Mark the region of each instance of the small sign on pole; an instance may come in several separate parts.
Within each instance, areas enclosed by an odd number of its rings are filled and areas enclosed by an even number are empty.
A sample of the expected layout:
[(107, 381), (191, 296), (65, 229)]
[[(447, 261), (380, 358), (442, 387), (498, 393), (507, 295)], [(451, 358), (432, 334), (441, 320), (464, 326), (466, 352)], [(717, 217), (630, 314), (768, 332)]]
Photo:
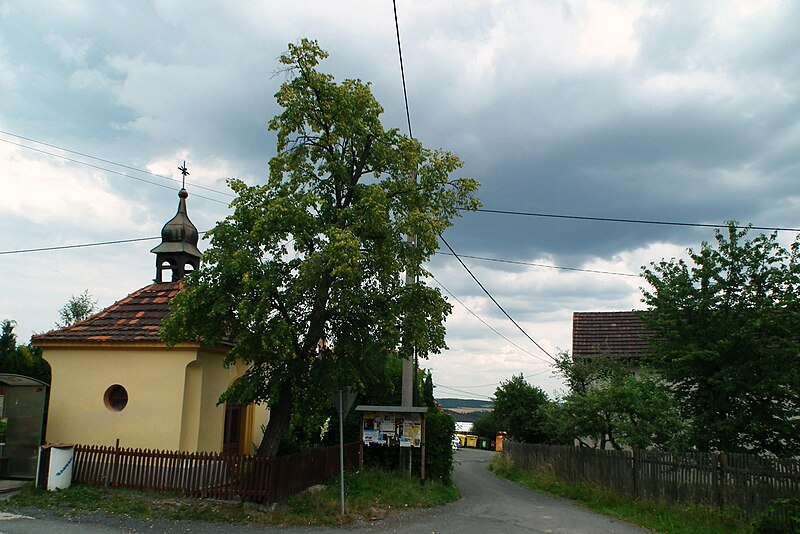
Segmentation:
[(341, 502), (340, 513), (344, 516), (344, 501), (345, 497), (344, 486), (344, 451), (343, 428), (343, 420), (352, 407), (358, 394), (352, 390), (349, 386), (338, 388), (334, 395), (334, 405), (339, 416), (339, 438), (340, 460), (340, 486)]

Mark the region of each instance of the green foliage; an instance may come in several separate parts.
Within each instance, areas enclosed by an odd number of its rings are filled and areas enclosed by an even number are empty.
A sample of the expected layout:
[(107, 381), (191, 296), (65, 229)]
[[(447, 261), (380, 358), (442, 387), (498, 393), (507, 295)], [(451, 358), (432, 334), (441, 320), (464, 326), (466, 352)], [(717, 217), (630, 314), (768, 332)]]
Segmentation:
[[(172, 312), (163, 325), (162, 336), (170, 345), (186, 339), (199, 339), (213, 346), (229, 340), (228, 363), (239, 360), (252, 365), (223, 397), (236, 402), (270, 401), (272, 415), (260, 453), (273, 454), (300, 398), (347, 383), (364, 392), (371, 369), (380, 369), (399, 346), (406, 355), (413, 345), (422, 359), (445, 348), (444, 320), (452, 308), (438, 291), (421, 282), (404, 286), (399, 275), (403, 270), (424, 280), (426, 274), (419, 266), (436, 251), (438, 235), (451, 225), (460, 208), (477, 208), (477, 181), (449, 178), (462, 163), (450, 152), (429, 150), (393, 129), (385, 130), (380, 121), (382, 109), (366, 84), (354, 79), (336, 83), (331, 75), (317, 71), (318, 63), (328, 55), (313, 41), (303, 39), (280, 58), (289, 76), (275, 96), (283, 111), (268, 124), (277, 135), (277, 155), (271, 159), (267, 184), (250, 186), (236, 179), (228, 183), (238, 197), (232, 202), (233, 213), (206, 234), (211, 240), (200, 269), (185, 279), (185, 288), (172, 302)], [(409, 246), (403, 234), (415, 236), (415, 246)]]
[(482, 414), (473, 422), (472, 433), (482, 437), (486, 437), (492, 440), (494, 440), (498, 432), (502, 431), (505, 427), (499, 421), (494, 411), (490, 411)]
[(800, 454), (800, 285), (800, 243), (796, 240), (788, 250), (778, 243), (776, 234), (746, 239), (749, 228), (738, 229), (730, 222), (726, 232), (716, 231), (715, 244), (703, 242), (698, 251), (688, 249), (689, 260), (664, 260), (644, 269), (643, 274), (653, 289), (643, 293), (650, 310), (641, 316), (647, 326), (656, 334), (651, 337), (652, 360), (656, 369), (672, 386), (681, 402), (681, 413), (691, 424), (690, 444), (701, 450), (748, 451), (768, 452), (783, 456)]
[(778, 499), (772, 502), (769, 508), (758, 517), (754, 523), (755, 532), (762, 534), (780, 534), (792, 532), (800, 532), (800, 499), (795, 498), (793, 499)]
[[(338, 415), (333, 406), (333, 390), (318, 390), (311, 389), (297, 392), (297, 405), (293, 411), (290, 424), (282, 438), (279, 451), (281, 455), (304, 451), (322, 446), (338, 444)], [(403, 359), (396, 353), (386, 355), (382, 365), (377, 364), (381, 361), (376, 358), (376, 366), (366, 369), (361, 375), (361, 390), (356, 404), (399, 406), (401, 402), (401, 383)], [(344, 420), (344, 429), (345, 441), (354, 441), (360, 439), (360, 415), (352, 410)], [(393, 465), (395, 453), (387, 453), (392, 461), (379, 463), (381, 465)], [(321, 431), (326, 425), (328, 430), (323, 436)], [(422, 371), (418, 377), (419, 383), (422, 375)]]
[(547, 394), (541, 389), (526, 382), (522, 374), (513, 376), (508, 381), (502, 382), (495, 391), (494, 412), (497, 422), (502, 430), (507, 431), (510, 438), (529, 443), (546, 443), (550, 441), (550, 437), (547, 433), (544, 422), (544, 411), (550, 403)]
[(560, 352), (557, 358), (556, 369), (570, 389), (568, 393), (546, 409), (547, 428), (552, 436), (559, 436), (556, 440), (565, 443), (572, 443), (573, 439), (579, 439), (583, 445), (600, 448), (649, 447), (673, 450), (682, 450), (685, 444), (686, 426), (678, 412), (676, 400), (670, 388), (646, 370), (640, 369), (636, 375), (625, 361), (610, 354), (590, 360), (573, 361), (567, 352)]
[(59, 310), (60, 322), (56, 322), (56, 328), (63, 328), (71, 326), (88, 318), (95, 312), (98, 301), (93, 300), (87, 289), (77, 296), (72, 295), (66, 304)]
[(0, 324), (0, 372), (4, 373), (17, 374), (38, 379), (49, 384), (51, 379), (51, 371), (50, 366), (42, 357), (41, 349), (30, 344), (24, 345), (17, 345), (17, 336), (13, 331), (17, 322), (10, 320), (2, 320)]
[(434, 396), (434, 389), (432, 377), (432, 372), (428, 371), (425, 376), (423, 387), (422, 398), (422, 405), (427, 407), (431, 410), (436, 410), (437, 407)]
[(452, 438), (455, 433), (455, 420), (447, 413), (435, 411), (426, 414), (426, 479), (440, 482), (446, 485), (452, 484), (453, 459)]

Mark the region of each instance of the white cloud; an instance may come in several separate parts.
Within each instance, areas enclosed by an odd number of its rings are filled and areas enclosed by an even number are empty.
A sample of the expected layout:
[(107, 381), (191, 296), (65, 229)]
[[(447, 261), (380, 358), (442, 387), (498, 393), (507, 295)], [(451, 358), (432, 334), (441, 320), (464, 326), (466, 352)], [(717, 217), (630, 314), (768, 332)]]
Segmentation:
[[(653, 2), (596, 0), (475, 2), (410, 0), (397, 4), (414, 131), (429, 146), (443, 146), (460, 153), (470, 174), (485, 183), (480, 194), (489, 208), (556, 213), (713, 222), (736, 216), (764, 224), (793, 225), (800, 201), (796, 185), (800, 131), (795, 101), (800, 87), (796, 58), (798, 10), (788, 1)], [(298, 3), (160, 0), (150, 3), (0, 1), (0, 76), (2, 129), (178, 179), (177, 166), (186, 158), (191, 173), (188, 183), (226, 191), (223, 178), (263, 179), (274, 143), (265, 123), (277, 111), (272, 96), (282, 79), (271, 77), (287, 44), (307, 35), (332, 54), (322, 69), (337, 76), (368, 79), (386, 110), (385, 125), (404, 128), (405, 122), (391, 2), (312, 0)], [(175, 209), (175, 194), (56, 160), (46, 160), (0, 143), (0, 215), (5, 249), (156, 234)], [(476, 221), (465, 216), (451, 231), (459, 252), (556, 265), (639, 274), (640, 265), (683, 252), (713, 232), (631, 225), (603, 226), (497, 216)], [(145, 284), (152, 275), (151, 243), (117, 254), (111, 250), (2, 257), (6, 283), (0, 291), (0, 313), (19, 321), (19, 331), (49, 327), (59, 306), (72, 294), (87, 288), (106, 304)], [(549, 352), (570, 346), (572, 312), (641, 308), (640, 279), (468, 261), (476, 274), (521, 326)], [(499, 382), (521, 372), (549, 391), (553, 383), (543, 363), (494, 333), (455, 303), (448, 325), (449, 352), (432, 358), (437, 382), (456, 387)], [(504, 317), (457, 264), (436, 259), (434, 275), (486, 321), (514, 343), (537, 355), (539, 350)], [(200, 231), (226, 214), (225, 206), (198, 197), (215, 194), (190, 188), (189, 213)], [(475, 390), (490, 395), (494, 386)]]
[(86, 233), (101, 229), (126, 229), (132, 232), (142, 231), (140, 212), (145, 210), (137, 202), (112, 191), (103, 173), (81, 169), (65, 164), (59, 165), (51, 162), (29, 157), (23, 153), (21, 148), (2, 143), (0, 147), (0, 188), (4, 192), (0, 199), (0, 214), (9, 215), (43, 225), (53, 225), (61, 230), (66, 227), (83, 228)]
[(44, 36), (44, 42), (54, 51), (55, 51), (62, 60), (69, 63), (83, 63), (91, 47), (91, 41), (87, 38), (82, 38), (70, 40), (61, 35), (55, 34), (48, 34)]
[(115, 97), (119, 89), (118, 83), (100, 69), (95, 68), (89, 69), (76, 69), (70, 76), (70, 87), (76, 90), (99, 94), (100, 95), (108, 94)]

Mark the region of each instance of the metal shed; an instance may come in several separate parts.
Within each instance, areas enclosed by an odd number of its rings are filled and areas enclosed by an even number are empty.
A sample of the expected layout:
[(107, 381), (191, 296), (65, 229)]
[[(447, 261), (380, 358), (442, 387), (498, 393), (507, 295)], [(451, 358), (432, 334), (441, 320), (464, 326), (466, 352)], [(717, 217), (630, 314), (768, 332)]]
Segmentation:
[(45, 405), (48, 385), (40, 380), (20, 375), (0, 373), (0, 478), (35, 478), (38, 453), (42, 441)]

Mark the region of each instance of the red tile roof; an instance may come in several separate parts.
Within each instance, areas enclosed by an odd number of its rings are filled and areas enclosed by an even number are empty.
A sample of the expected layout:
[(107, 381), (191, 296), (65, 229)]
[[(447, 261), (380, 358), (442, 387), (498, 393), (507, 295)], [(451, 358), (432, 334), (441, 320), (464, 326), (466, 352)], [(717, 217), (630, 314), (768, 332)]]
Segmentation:
[(35, 344), (44, 344), (64, 342), (75, 343), (142, 342), (150, 342), (161, 343), (159, 332), (163, 319), (169, 314), (169, 302), (182, 288), (182, 281), (164, 283), (154, 283), (138, 290), (87, 319), (72, 326), (33, 336), (31, 341)]
[(590, 357), (606, 354), (629, 357), (639, 357), (645, 355), (648, 345), (646, 339), (650, 334), (646, 329), (637, 311), (628, 311), (624, 312), (573, 312), (573, 329), (572, 348), (573, 358)]

